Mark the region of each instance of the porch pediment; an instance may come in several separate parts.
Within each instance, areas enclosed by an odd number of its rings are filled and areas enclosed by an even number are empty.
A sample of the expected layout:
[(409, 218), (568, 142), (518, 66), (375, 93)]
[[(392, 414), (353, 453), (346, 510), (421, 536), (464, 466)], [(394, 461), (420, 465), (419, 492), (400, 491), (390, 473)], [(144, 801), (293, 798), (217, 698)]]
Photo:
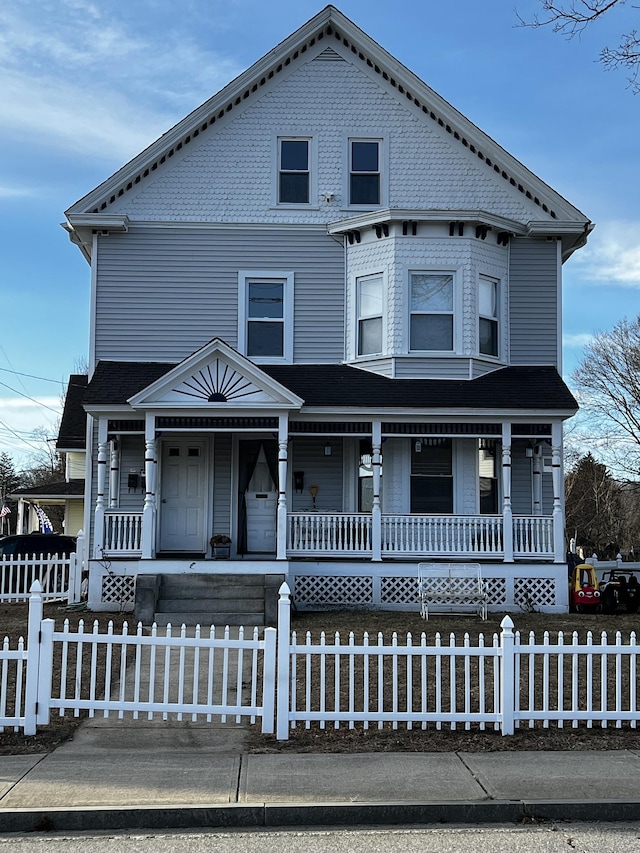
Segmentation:
[(216, 338), (171, 369), (161, 377), (128, 399), (128, 403), (135, 409), (205, 409), (209, 411), (217, 409), (300, 409), (304, 401), (259, 368), (220, 339)]

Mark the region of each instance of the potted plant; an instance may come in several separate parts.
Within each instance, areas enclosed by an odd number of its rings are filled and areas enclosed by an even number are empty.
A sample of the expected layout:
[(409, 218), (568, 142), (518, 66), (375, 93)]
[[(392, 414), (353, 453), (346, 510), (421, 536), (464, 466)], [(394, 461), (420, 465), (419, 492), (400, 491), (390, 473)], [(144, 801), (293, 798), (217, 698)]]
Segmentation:
[(211, 537), (210, 542), (212, 549), (214, 559), (229, 559), (230, 553), (231, 538), (225, 534), (216, 534)]

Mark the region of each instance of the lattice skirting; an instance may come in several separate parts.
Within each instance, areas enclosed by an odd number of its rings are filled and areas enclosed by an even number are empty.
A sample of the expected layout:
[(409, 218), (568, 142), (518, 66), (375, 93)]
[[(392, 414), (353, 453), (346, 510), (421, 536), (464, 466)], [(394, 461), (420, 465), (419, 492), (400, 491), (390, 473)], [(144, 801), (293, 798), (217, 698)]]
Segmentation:
[(122, 576), (111, 574), (103, 575), (102, 584), (102, 593), (101, 600), (105, 603), (113, 603), (121, 606), (133, 604), (135, 596), (135, 576)]
[[(419, 605), (416, 576), (412, 574), (407, 576), (387, 575), (376, 576), (364, 575), (301, 575), (293, 577), (293, 591), (295, 603), (303, 609), (312, 609), (316, 607), (363, 607), (401, 609), (411, 609)], [(516, 577), (511, 580), (503, 577), (485, 577), (488, 594), (488, 605), (497, 609), (515, 607), (526, 610), (557, 606), (556, 579), (540, 577)]]

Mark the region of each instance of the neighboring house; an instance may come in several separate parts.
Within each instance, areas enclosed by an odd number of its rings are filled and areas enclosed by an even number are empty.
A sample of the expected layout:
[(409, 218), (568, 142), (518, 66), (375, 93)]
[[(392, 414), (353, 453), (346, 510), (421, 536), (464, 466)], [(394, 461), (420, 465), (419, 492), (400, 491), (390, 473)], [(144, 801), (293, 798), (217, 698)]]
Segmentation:
[(16, 522), (16, 533), (27, 533), (40, 530), (40, 520), (35, 510), (35, 505), (44, 507), (59, 506), (64, 507), (62, 529), (64, 533), (74, 536), (84, 527), (84, 505), (86, 454), (86, 424), (87, 416), (82, 406), (82, 400), (86, 390), (88, 378), (86, 375), (70, 375), (56, 448), (57, 452), (65, 457), (65, 480), (40, 486), (18, 489), (8, 497), (18, 502)]
[[(481, 562), (489, 582), (490, 606), (564, 609), (567, 601), (563, 491), (562, 424), (578, 407), (561, 378), (561, 264), (586, 241), (592, 226), (586, 217), (487, 136), (330, 5), (66, 212), (66, 229), (91, 265), (90, 377), (83, 404), (89, 416), (92, 467), (85, 496), (92, 607), (109, 606), (113, 577), (119, 576), (117, 597), (130, 596), (136, 574), (204, 572), (285, 574), (299, 606), (344, 605), (415, 607), (417, 563), (432, 560)], [(213, 563), (210, 539), (216, 533), (231, 538), (229, 561)]]

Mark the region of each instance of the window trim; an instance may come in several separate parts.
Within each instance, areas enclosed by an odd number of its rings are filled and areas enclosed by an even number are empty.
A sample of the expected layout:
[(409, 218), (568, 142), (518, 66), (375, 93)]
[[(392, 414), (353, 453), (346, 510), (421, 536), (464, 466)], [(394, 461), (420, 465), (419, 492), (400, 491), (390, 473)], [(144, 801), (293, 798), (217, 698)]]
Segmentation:
[[(407, 343), (406, 352), (411, 355), (447, 357), (459, 354), (459, 329), (461, 314), (461, 309), (458, 284), (459, 278), (457, 270), (449, 268), (430, 268), (426, 269), (410, 268), (407, 272), (407, 332), (406, 337)], [(437, 276), (450, 275), (452, 279), (452, 308), (450, 312), (413, 312), (411, 306), (412, 275), (432, 275)], [(436, 349), (413, 349), (411, 345), (411, 319), (414, 313), (420, 315), (452, 315), (452, 345), (451, 349), (440, 350)]]
[[(273, 171), (274, 175), (272, 191), (272, 207), (282, 209), (301, 209), (305, 210), (318, 208), (317, 155), (317, 138), (308, 133), (292, 132), (277, 133), (273, 139)], [(307, 141), (308, 147), (309, 200), (305, 203), (283, 202), (279, 201), (280, 168), (281, 152), (281, 141)]]
[[(501, 346), (501, 282), (499, 278), (485, 273), (478, 273), (478, 284), (477, 337), (477, 349), (479, 357), (500, 360), (502, 347)], [(482, 314), (480, 310), (480, 282), (483, 280), (489, 281), (495, 285), (496, 301), (496, 312), (494, 317)], [(496, 327), (496, 338), (497, 350), (496, 354), (483, 352), (480, 347), (481, 343), (480, 332), (480, 321), (483, 319), (495, 323)]]
[[(293, 362), (294, 330), (294, 275), (293, 271), (268, 270), (239, 270), (238, 275), (238, 351), (256, 364), (289, 363)], [(249, 316), (248, 303), (249, 283), (260, 280), (265, 281), (275, 281), (283, 283), (283, 354), (279, 356), (252, 356), (247, 353)]]
[[(354, 307), (355, 325), (353, 354), (355, 359), (369, 359), (382, 357), (386, 351), (385, 340), (386, 342), (386, 298), (387, 288), (385, 285), (385, 275), (384, 271), (377, 271), (355, 276), (355, 298)], [(365, 317), (361, 317), (360, 312), (360, 283), (376, 279), (379, 279), (381, 284), (381, 310), (380, 315), (368, 315)], [(366, 353), (360, 354), (360, 321), (363, 319), (374, 319), (380, 316), (381, 322), (381, 339), (380, 344), (381, 348), (379, 352)]]
[[(343, 183), (343, 209), (358, 211), (364, 211), (368, 209), (376, 210), (388, 206), (388, 142), (387, 135), (360, 133), (353, 133), (346, 137), (344, 149), (343, 172), (344, 176)], [(352, 142), (374, 142), (378, 144), (379, 203), (375, 204), (359, 204), (351, 202), (351, 178)]]

